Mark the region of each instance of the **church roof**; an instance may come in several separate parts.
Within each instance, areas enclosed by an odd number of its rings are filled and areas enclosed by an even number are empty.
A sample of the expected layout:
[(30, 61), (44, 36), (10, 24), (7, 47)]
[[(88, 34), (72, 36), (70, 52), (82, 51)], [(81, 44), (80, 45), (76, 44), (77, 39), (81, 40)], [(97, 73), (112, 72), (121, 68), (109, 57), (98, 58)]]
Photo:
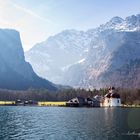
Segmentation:
[(120, 95), (117, 93), (107, 93), (105, 96), (105, 97), (110, 98), (120, 98)]

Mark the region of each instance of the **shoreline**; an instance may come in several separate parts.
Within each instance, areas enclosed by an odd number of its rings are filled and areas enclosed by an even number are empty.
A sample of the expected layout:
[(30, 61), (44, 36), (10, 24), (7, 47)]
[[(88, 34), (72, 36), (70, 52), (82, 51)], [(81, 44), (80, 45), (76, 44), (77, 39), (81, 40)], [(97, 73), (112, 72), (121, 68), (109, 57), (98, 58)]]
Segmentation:
[[(40, 101), (35, 104), (16, 104), (16, 102), (14, 101), (0, 101), (0, 106), (32, 106), (47, 107), (69, 107), (67, 106), (66, 105), (66, 101), (53, 102), (49, 101), (47, 102), (43, 101), (43, 102)], [(136, 105), (132, 104), (134, 105), (121, 104), (121, 106), (119, 107), (124, 108), (140, 108), (140, 105)], [(110, 108), (112, 107), (99, 106), (101, 107), (97, 107), (100, 108)], [(96, 107), (87, 107), (90, 108), (98, 108)], [(84, 107), (86, 106), (82, 106), (80, 107)]]

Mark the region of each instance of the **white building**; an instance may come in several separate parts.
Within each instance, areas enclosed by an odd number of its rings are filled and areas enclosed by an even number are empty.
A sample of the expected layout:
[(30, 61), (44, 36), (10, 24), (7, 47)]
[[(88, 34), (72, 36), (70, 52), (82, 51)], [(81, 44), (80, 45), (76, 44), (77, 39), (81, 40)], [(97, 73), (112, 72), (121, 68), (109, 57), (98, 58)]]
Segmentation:
[(103, 101), (103, 106), (108, 107), (112, 107), (115, 106), (113, 107), (117, 106), (121, 106), (121, 102), (120, 95), (119, 94), (115, 92), (115, 88), (114, 87), (110, 87), (109, 89), (109, 93), (106, 94)]

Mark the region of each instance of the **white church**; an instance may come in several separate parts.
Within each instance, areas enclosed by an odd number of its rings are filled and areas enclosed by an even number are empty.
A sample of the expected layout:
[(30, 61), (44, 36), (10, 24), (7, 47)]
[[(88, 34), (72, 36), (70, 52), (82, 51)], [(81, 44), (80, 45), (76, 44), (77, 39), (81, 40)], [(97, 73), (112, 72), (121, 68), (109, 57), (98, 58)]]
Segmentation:
[(102, 104), (102, 106), (107, 107), (112, 107), (121, 106), (121, 102), (120, 95), (117, 93), (116, 92), (114, 87), (110, 87), (109, 89), (109, 93), (107, 93), (104, 97)]

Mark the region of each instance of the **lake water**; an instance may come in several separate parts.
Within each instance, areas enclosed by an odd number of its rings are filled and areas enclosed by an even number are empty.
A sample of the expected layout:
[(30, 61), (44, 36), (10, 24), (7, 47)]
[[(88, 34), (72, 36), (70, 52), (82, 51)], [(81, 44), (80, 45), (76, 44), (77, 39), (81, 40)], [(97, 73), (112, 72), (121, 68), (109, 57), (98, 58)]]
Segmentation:
[(136, 140), (140, 140), (140, 108), (77, 108), (55, 107), (24, 107), (20, 106), (14, 107), (8, 107), (4, 106), (0, 108), (0, 140)]

